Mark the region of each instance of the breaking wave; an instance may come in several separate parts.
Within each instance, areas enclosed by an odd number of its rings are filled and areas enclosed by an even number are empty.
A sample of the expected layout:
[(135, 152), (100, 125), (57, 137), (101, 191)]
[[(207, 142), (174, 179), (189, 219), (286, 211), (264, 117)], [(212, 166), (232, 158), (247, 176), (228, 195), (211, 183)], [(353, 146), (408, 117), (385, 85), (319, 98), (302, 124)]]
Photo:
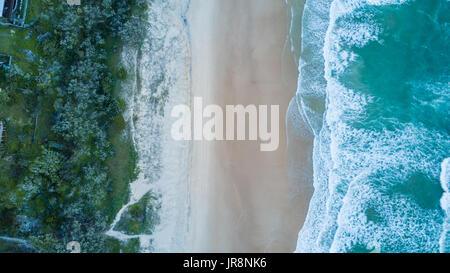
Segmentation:
[(298, 238), (297, 252), (370, 252), (375, 248), (383, 252), (449, 252), (448, 187), (448, 154), (450, 147), (449, 105), (450, 99), (449, 70), (450, 6), (447, 0), (382, 0), (316, 0), (307, 1), (303, 17), (302, 44), (302, 53), (299, 64), (299, 88), (296, 99), (299, 111), (308, 122), (311, 131), (314, 135), (314, 191), (306, 220)]

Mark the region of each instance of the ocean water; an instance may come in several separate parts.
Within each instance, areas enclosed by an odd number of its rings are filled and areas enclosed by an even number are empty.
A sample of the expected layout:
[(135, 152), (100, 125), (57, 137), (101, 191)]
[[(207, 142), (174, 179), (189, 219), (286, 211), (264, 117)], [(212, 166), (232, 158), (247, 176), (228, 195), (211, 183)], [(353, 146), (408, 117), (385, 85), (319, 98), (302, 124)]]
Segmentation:
[(299, 111), (308, 122), (314, 137), (314, 192), (305, 224), (299, 234), (297, 252), (449, 252), (449, 189), (450, 111), (450, 1), (443, 0), (308, 0), (304, 11), (302, 35), (302, 55), (299, 62), (299, 88), (296, 99)]

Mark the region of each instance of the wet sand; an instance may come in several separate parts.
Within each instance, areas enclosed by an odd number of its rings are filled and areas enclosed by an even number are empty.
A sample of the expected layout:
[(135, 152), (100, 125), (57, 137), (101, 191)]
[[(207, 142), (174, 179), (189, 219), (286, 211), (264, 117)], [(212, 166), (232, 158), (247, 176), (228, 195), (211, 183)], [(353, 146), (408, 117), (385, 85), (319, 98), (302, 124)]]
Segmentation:
[[(278, 150), (271, 152), (260, 152), (260, 141), (194, 141), (192, 149), (192, 164), (189, 181), (191, 213), (188, 251), (201, 252), (291, 252), (295, 249), (298, 232), (302, 224), (307, 208), (306, 200), (309, 193), (292, 193), (292, 185), (300, 178), (288, 176), (286, 122), (286, 112), (297, 87), (297, 68), (285, 42), (288, 31), (289, 13), (284, 0), (192, 0), (188, 16), (191, 35), (192, 88), (191, 97), (203, 97), (203, 105), (216, 104), (225, 109), (225, 105), (280, 105), (280, 144)], [(295, 146), (295, 153), (306, 153), (295, 157), (296, 163), (290, 169), (295, 168), (306, 156), (310, 149), (307, 142), (297, 142)], [(289, 118), (287, 124), (291, 123)]]

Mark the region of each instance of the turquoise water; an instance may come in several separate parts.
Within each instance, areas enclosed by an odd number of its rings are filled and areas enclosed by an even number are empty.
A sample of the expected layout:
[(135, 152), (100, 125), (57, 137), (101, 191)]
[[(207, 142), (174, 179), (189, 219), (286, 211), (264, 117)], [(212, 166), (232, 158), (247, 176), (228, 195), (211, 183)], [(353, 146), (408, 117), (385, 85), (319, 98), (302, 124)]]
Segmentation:
[[(377, 250), (384, 252), (448, 252), (448, 193), (449, 176), (446, 171), (450, 148), (450, 55), (450, 2), (445, 0), (337, 0), (331, 1), (308, 1), (303, 19), (303, 56), (300, 62), (300, 84), (297, 96), (300, 110), (313, 123), (312, 130), (315, 136), (314, 159), (314, 184), (315, 190), (306, 222), (299, 235), (297, 251), (332, 252), (363, 252)], [(320, 104), (326, 105), (321, 111)]]

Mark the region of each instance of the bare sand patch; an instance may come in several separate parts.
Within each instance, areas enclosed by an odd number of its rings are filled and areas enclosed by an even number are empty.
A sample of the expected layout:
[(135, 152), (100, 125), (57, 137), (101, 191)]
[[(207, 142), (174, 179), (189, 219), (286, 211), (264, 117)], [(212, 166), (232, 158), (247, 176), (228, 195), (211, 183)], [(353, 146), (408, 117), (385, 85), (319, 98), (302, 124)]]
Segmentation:
[[(195, 141), (193, 145), (190, 184), (191, 213), (188, 251), (201, 252), (290, 252), (295, 249), (297, 236), (307, 208), (304, 194), (291, 194), (287, 169), (286, 111), (297, 87), (297, 68), (293, 62), (286, 62), (285, 44), (288, 28), (289, 14), (284, 0), (192, 0), (188, 16), (191, 33), (192, 79), (192, 96), (202, 97), (205, 104), (232, 105), (280, 105), (280, 146), (276, 152), (260, 152), (259, 142), (241, 141)], [(295, 146), (299, 153), (308, 152), (307, 142)], [(304, 160), (300, 154), (295, 160)]]

